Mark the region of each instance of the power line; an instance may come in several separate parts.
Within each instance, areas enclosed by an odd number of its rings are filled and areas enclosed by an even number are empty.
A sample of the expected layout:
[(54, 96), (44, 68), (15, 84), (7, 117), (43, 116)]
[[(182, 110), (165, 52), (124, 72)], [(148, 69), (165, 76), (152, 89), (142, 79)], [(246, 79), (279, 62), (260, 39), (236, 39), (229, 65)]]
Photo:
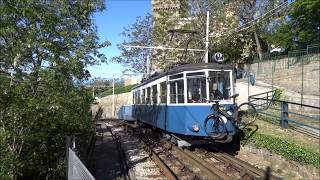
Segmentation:
[[(228, 31), (219, 35), (211, 35), (211, 37), (220, 37), (237, 33), (250, 28), (256, 24), (259, 23), (263, 22), (264, 20), (270, 18), (268, 17), (274, 16), (274, 14), (275, 12), (280, 10), (288, 6), (288, 1), (286, 1), (284, 2), (278, 6), (265, 13), (257, 18), (250, 21), (238, 27)], [(293, 0), (292, 1), (291, 3), (295, 1)]]
[(186, 50), (189, 51), (203, 52), (207, 50), (199, 49), (194, 49), (176, 48), (169, 47), (157, 46), (142, 46), (126, 45), (122, 45), (123, 47), (130, 48), (134, 48), (149, 49), (154, 49), (167, 50), (171, 50), (186, 51)]

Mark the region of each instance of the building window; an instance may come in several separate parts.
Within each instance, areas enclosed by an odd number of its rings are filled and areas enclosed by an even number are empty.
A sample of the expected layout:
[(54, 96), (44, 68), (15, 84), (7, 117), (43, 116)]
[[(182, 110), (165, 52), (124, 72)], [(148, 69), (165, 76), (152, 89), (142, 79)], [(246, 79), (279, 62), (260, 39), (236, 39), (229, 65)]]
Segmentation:
[(209, 72), (209, 88), (210, 100), (216, 100), (229, 99), (231, 94), (230, 74), (230, 71), (211, 71), (213, 72)]
[(150, 99), (151, 93), (151, 88), (149, 87), (147, 88), (146, 97), (146, 104), (151, 104), (151, 97)]
[(188, 103), (199, 103), (206, 102), (206, 78), (204, 77), (191, 77), (187, 79), (187, 97)]
[(158, 102), (157, 103), (158, 98), (157, 95), (158, 97), (157, 86), (158, 85), (153, 85), (152, 88), (152, 102), (153, 104), (157, 104)]
[(177, 80), (175, 81), (171, 81), (170, 84), (170, 103), (184, 103), (184, 85), (183, 80)]
[(160, 82), (160, 103), (167, 103), (167, 86), (166, 82), (162, 82), (161, 84)]

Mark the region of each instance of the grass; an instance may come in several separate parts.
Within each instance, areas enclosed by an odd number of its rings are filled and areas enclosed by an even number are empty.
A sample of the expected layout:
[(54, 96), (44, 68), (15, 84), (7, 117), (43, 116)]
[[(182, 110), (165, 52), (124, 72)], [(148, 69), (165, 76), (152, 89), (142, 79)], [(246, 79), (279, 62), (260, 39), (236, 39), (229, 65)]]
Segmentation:
[[(115, 94), (118, 94), (130, 92), (133, 86), (136, 86), (134, 85), (127, 85), (129, 86), (125, 86), (115, 87), (114, 92), (115, 90)], [(110, 95), (114, 94), (113, 93), (113, 89), (111, 89), (113, 88), (109, 89), (105, 91), (98, 95), (98, 97), (102, 98), (103, 97)]]
[(320, 166), (320, 153), (307, 149), (301, 146), (299, 146), (284, 139), (265, 134), (263, 134), (256, 132), (252, 134), (250, 134), (252, 133), (248, 131), (244, 133), (246, 137), (247, 136), (242, 142), (244, 144), (250, 143), (252, 144), (258, 148), (264, 148), (270, 151), (280, 155), (286, 159), (304, 163), (312, 165), (319, 168)]

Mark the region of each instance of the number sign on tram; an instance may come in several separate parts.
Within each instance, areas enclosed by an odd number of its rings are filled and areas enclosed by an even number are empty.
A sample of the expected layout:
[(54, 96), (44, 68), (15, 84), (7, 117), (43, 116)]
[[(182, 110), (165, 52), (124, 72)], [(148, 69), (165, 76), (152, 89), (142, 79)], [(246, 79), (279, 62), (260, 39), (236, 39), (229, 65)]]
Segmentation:
[(214, 54), (213, 58), (215, 61), (220, 63), (224, 61), (224, 57), (222, 53), (218, 52)]

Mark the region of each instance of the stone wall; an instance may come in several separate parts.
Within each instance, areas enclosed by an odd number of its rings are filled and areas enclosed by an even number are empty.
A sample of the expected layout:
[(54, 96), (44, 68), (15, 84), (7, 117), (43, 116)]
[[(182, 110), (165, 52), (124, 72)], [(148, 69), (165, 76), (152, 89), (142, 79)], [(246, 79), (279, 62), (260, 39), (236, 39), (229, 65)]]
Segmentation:
[[(278, 86), (286, 91), (290, 91), (308, 96), (320, 96), (320, 54), (315, 54), (311, 55), (307, 55), (299, 57), (291, 58), (284, 58), (279, 60), (260, 62), (262, 63), (256, 63), (245, 67), (245, 69), (250, 71), (254, 73), (257, 81), (261, 81), (270, 85), (273, 83), (273, 85)], [(274, 69), (274, 72), (271, 71)]]
[(115, 112), (113, 113), (112, 114), (113, 95), (110, 95), (102, 98), (96, 101), (96, 105), (95, 103), (92, 107), (92, 112), (93, 116), (99, 116), (95, 118), (98, 119), (109, 119), (118, 118), (118, 114), (117, 113), (123, 105), (132, 104), (132, 94), (131, 92), (127, 92), (129, 93), (115, 94)]

